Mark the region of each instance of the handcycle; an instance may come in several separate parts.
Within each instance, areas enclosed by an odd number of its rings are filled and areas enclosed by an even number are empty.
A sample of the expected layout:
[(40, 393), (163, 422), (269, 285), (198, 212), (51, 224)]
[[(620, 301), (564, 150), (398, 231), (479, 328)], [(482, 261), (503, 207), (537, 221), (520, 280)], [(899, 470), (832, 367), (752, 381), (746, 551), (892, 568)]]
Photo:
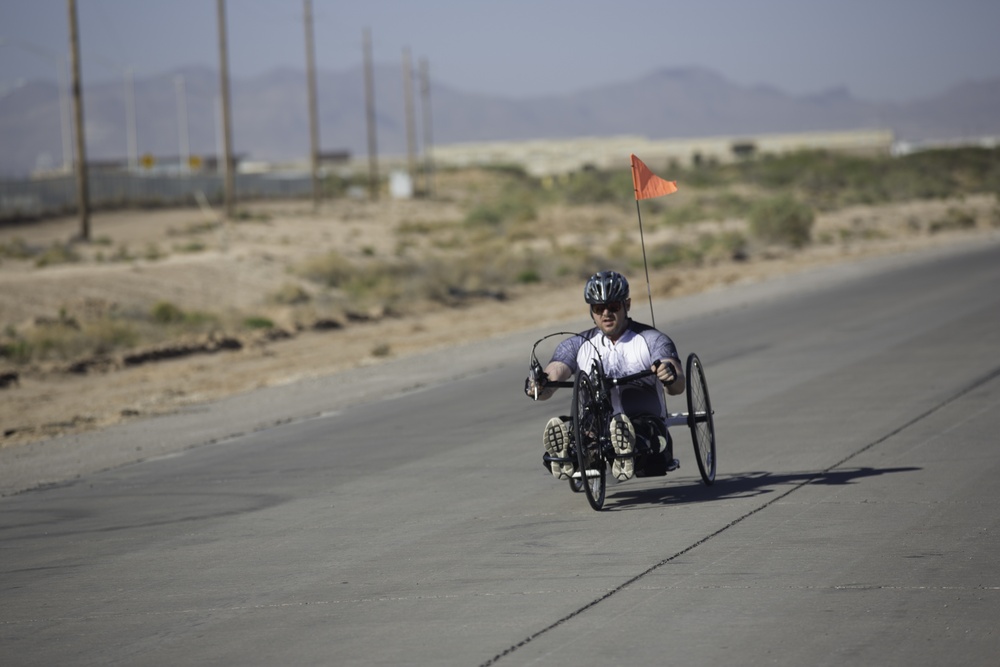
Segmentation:
[[(590, 371), (579, 370), (572, 381), (548, 381), (545, 386), (572, 388), (570, 443), (567, 457), (561, 458), (545, 454), (544, 459), (550, 463), (574, 463), (577, 469), (569, 480), (569, 486), (575, 492), (584, 492), (591, 507), (600, 512), (605, 500), (608, 468), (616, 456), (611, 440), (610, 423), (614, 413), (611, 400), (611, 389), (654, 376), (652, 369), (620, 377), (608, 377), (597, 354), (595, 358)], [(665, 423), (666, 427), (686, 425), (690, 431), (701, 479), (707, 485), (714, 484), (717, 464), (714, 418), (703, 364), (694, 352), (687, 356), (685, 368), (687, 379), (686, 400), (688, 412), (668, 413)], [(555, 336), (579, 336), (575, 333), (557, 332), (543, 337), (533, 345), (529, 362), (529, 372), (537, 385), (543, 373), (536, 352), (540, 343)], [(584, 339), (586, 343), (593, 345), (591, 341)]]

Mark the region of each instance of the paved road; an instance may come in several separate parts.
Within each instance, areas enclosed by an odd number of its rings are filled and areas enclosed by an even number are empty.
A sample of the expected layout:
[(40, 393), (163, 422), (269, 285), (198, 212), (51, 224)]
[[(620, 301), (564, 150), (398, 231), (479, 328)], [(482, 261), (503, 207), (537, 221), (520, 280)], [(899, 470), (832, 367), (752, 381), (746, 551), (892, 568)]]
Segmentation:
[[(528, 350), (539, 331), (408, 360), (403, 391), (386, 392), (387, 370), (369, 368), (320, 385), (285, 388), (47, 446), (57, 454), (53, 472), (41, 473), (37, 447), (3, 459), (5, 496), (0, 503), (0, 664), (478, 665), (571, 664), (994, 665), (1000, 651), (1000, 244), (913, 260), (867, 263), (771, 284), (657, 305), (657, 322), (672, 333), (683, 354), (695, 350), (706, 364), (720, 441), (719, 479), (712, 488), (701, 485), (686, 435), (676, 433), (681, 470), (667, 477), (610, 485), (606, 511), (599, 513), (540, 468), (540, 427), (567, 397), (533, 405), (519, 393)], [(155, 457), (126, 466), (138, 446)], [(280, 414), (300, 418), (266, 429)], [(89, 453), (86, 460), (66, 458), (72, 448)]]

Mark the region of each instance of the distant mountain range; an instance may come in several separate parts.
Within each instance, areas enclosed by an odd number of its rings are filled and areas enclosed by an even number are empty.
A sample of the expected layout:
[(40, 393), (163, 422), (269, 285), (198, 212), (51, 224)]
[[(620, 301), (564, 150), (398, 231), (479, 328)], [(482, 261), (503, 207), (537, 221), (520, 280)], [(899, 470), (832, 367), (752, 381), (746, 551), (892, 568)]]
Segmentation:
[[(568, 94), (514, 98), (469, 93), (432, 81), (430, 96), (433, 144), (636, 135), (653, 139), (880, 128), (892, 130), (899, 140), (916, 142), (1000, 135), (1000, 79), (964, 83), (932, 97), (904, 103), (877, 103), (856, 99), (844, 88), (806, 96), (790, 95), (769, 86), (741, 86), (706, 68), (656, 70), (642, 77)], [(185, 99), (189, 153), (208, 156), (219, 153), (218, 73), (208, 68), (186, 68), (133, 81), (137, 154), (164, 158), (181, 154), (179, 99)], [(278, 69), (261, 76), (231, 81), (234, 151), (248, 159), (280, 161), (304, 160), (310, 150), (305, 70)], [(0, 95), (0, 175), (11, 177), (62, 165), (64, 117), (56, 84), (33, 80)], [(354, 156), (368, 155), (363, 70), (359, 67), (341, 71), (320, 71), (317, 76), (321, 151), (349, 151)], [(128, 150), (125, 82), (87, 85), (84, 81), (84, 107), (89, 161), (126, 160)], [(403, 78), (400, 68), (382, 65), (375, 68), (378, 154), (405, 155), (407, 145)], [(420, 86), (415, 76), (413, 84), (418, 144), (423, 142)]]

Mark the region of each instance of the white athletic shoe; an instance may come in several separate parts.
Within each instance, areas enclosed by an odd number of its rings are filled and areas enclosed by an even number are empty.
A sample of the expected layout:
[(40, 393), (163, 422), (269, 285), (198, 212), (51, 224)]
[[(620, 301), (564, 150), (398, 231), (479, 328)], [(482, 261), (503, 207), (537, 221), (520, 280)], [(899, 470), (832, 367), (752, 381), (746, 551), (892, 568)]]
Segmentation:
[[(567, 458), (569, 453), (569, 444), (570, 440), (569, 429), (565, 421), (557, 417), (553, 417), (546, 425), (543, 435), (543, 445), (550, 457), (559, 458)], [(569, 479), (575, 471), (575, 464), (571, 462), (562, 462), (550, 461), (551, 474), (558, 479)]]
[(633, 477), (634, 471), (634, 447), (636, 438), (634, 427), (627, 416), (619, 414), (613, 417), (610, 424), (610, 432), (611, 442), (616, 455), (612, 467), (612, 473), (618, 481), (625, 481)]

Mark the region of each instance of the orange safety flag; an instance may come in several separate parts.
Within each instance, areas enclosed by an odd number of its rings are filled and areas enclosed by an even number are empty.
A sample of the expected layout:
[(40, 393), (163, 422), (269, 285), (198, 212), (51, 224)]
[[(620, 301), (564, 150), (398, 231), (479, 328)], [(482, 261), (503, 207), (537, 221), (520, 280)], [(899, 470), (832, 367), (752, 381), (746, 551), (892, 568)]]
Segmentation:
[(667, 195), (677, 191), (676, 181), (668, 181), (655, 175), (639, 158), (632, 154), (631, 159), (632, 172), (636, 201), (651, 198)]

